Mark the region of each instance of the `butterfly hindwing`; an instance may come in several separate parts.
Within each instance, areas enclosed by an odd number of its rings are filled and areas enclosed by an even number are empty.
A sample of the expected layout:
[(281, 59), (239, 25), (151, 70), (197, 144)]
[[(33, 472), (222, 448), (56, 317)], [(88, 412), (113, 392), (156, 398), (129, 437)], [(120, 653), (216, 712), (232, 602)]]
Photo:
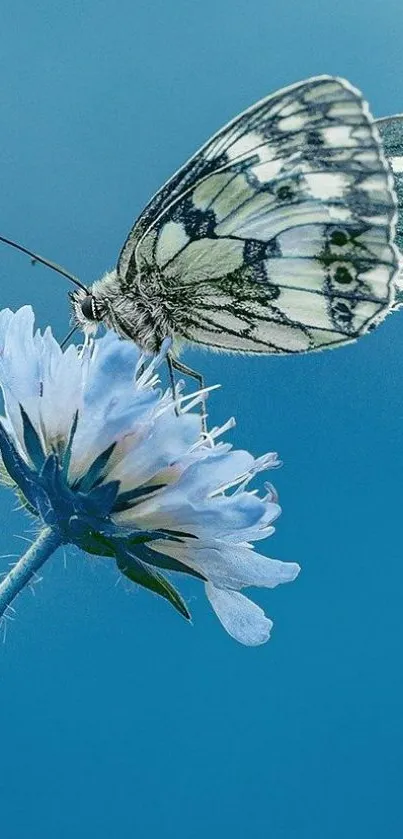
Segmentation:
[(123, 288), (139, 283), (144, 294), (148, 283), (158, 282), (162, 303), (176, 333), (192, 341), (229, 350), (270, 353), (300, 352), (351, 341), (384, 316), (393, 302), (397, 257), (393, 242), (395, 202), (391, 178), (374, 124), (360, 93), (343, 80), (321, 76), (290, 87), (258, 103), (220, 131), (157, 193), (135, 225), (119, 258), (118, 273)]
[(398, 216), (396, 232), (396, 242), (401, 253), (403, 253), (403, 114), (399, 114), (393, 116), (380, 119), (375, 121), (383, 142), (386, 156), (390, 162), (393, 173), (395, 187), (398, 203)]

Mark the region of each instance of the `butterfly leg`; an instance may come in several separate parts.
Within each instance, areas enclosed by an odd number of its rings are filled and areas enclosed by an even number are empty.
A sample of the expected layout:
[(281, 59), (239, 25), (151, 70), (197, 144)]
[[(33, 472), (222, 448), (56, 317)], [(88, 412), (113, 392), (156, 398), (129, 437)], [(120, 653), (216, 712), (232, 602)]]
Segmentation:
[(60, 345), (60, 348), (63, 349), (68, 343), (70, 339), (73, 335), (78, 329), (78, 328), (77, 324), (75, 324), (68, 333), (63, 340)]
[[(168, 353), (167, 359), (172, 390), (174, 399), (176, 395), (175, 388), (175, 382), (173, 370), (175, 369), (179, 372), (194, 378), (198, 382), (200, 390), (203, 390), (205, 386), (204, 378), (201, 374), (184, 364)], [(205, 398), (203, 396), (202, 401), (202, 416), (201, 414), (202, 430), (203, 434), (207, 434)]]

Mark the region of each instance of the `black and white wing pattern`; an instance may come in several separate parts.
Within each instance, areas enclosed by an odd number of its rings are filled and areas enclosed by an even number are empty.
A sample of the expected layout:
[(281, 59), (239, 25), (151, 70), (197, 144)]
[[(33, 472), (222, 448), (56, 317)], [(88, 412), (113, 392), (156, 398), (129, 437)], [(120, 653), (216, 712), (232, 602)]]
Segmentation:
[(398, 216), (396, 232), (396, 243), (402, 254), (403, 252), (403, 114), (400, 114), (376, 120), (376, 124), (382, 139), (386, 156), (390, 163), (393, 172), (395, 188), (398, 202)]
[(257, 353), (294, 353), (335, 346), (355, 339), (384, 317), (393, 304), (398, 258), (393, 242), (396, 211), (393, 181), (375, 125), (361, 94), (346, 81), (324, 75), (293, 85), (259, 102), (218, 132), (155, 196), (132, 229), (118, 261), (118, 278), (123, 293), (159, 294), (165, 315), (175, 334), (190, 341), (226, 350)]

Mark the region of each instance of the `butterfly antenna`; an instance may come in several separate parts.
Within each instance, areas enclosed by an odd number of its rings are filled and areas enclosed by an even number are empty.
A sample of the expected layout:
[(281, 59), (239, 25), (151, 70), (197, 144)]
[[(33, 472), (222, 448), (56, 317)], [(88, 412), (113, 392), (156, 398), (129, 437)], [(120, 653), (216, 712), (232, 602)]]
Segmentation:
[(88, 290), (76, 277), (59, 265), (48, 260), (10, 239), (0, 236), (0, 241), (12, 247), (29, 256), (33, 263), (38, 262), (52, 269), (68, 279), (74, 284), (88, 294)]

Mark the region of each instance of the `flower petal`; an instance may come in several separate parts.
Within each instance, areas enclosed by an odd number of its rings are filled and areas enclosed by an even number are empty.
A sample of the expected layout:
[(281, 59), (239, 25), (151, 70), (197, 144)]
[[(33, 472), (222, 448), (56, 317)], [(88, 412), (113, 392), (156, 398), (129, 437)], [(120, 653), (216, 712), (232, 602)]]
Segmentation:
[(83, 400), (82, 395), (83, 364), (76, 347), (71, 345), (63, 353), (48, 328), (40, 339), (42, 396), (40, 402), (41, 425), (44, 431), (45, 443), (48, 452), (53, 448), (66, 444), (77, 410), (81, 413)]
[(227, 591), (216, 587), (210, 584), (205, 584), (206, 594), (218, 618), (225, 629), (236, 641), (248, 646), (254, 646), (262, 644), (269, 640), (273, 622), (266, 617), (262, 609), (239, 592)]
[(139, 356), (139, 349), (132, 342), (119, 339), (115, 333), (109, 333), (97, 341), (88, 368), (88, 377), (84, 385), (84, 407), (80, 416), (72, 448), (70, 468), (70, 479), (74, 480), (83, 475), (88, 466), (100, 453), (132, 431), (158, 404), (160, 397), (159, 391), (153, 388), (137, 390), (135, 386), (135, 372)]
[(151, 529), (173, 529), (183, 533), (189, 532), (201, 539), (212, 537), (221, 540), (231, 542), (248, 542), (261, 537), (260, 530), (264, 531), (264, 536), (268, 535), (267, 526), (277, 518), (281, 511), (279, 505), (268, 502), (264, 504), (260, 498), (246, 492), (236, 496), (221, 496), (193, 506), (181, 491), (179, 479), (176, 485), (167, 487), (156, 496), (146, 499), (135, 507), (118, 514), (114, 520), (123, 525), (131, 522), (135, 525)]
[[(111, 460), (111, 467), (110, 478), (120, 480), (122, 491), (136, 488), (149, 481), (162, 470), (179, 462), (177, 476), (181, 474), (187, 462), (182, 459), (188, 456), (188, 451), (198, 439), (200, 432), (200, 419), (198, 415), (187, 414), (177, 417), (172, 409), (155, 418), (150, 417), (147, 423), (136, 423), (133, 435), (125, 439), (118, 444)], [(200, 457), (199, 453), (194, 453), (194, 459)]]
[(216, 586), (234, 589), (250, 586), (273, 588), (279, 584), (292, 581), (299, 575), (300, 567), (295, 563), (283, 562), (265, 557), (257, 553), (251, 548), (240, 545), (228, 545), (217, 540), (206, 541), (185, 539), (176, 542), (157, 540), (148, 545), (151, 549), (172, 557), (198, 571)]

